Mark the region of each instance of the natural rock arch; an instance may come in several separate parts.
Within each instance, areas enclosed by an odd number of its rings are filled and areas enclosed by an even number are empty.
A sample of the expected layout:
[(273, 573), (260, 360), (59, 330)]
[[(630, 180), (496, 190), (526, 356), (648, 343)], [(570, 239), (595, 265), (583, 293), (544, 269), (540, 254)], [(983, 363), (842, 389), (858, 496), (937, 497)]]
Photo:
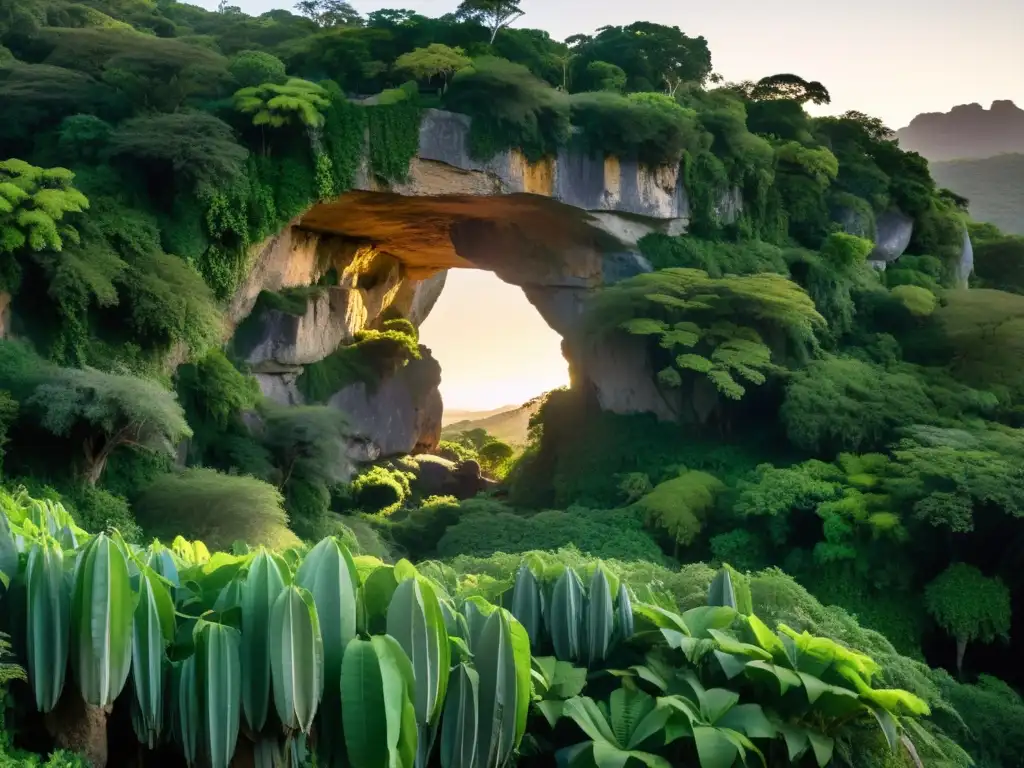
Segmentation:
[[(679, 167), (648, 167), (614, 158), (595, 158), (563, 147), (556, 156), (533, 164), (513, 149), (482, 163), (469, 156), (469, 117), (426, 109), (420, 126), (419, 149), (404, 183), (384, 186), (361, 168), (354, 190), (312, 207), (252, 253), (253, 267), (231, 302), (228, 315), (233, 328), (252, 311), (260, 292), (315, 284), (333, 271), (332, 285), (309, 299), (303, 314), (263, 310), (258, 330), (243, 351), (266, 395), (284, 404), (302, 402), (294, 382), (301, 367), (321, 360), (364, 328), (376, 328), (386, 316), (403, 316), (419, 326), (436, 302), (450, 268), (488, 269), (506, 282), (520, 287), (550, 327), (561, 335), (574, 387), (590, 387), (602, 409), (623, 413), (648, 411), (669, 419), (674, 415), (656, 388), (644, 346), (628, 340), (593, 347), (579, 331), (585, 298), (596, 288), (652, 268), (637, 249), (638, 240), (652, 231), (683, 235), (689, 226), (690, 204)], [(428, 353), (372, 392), (356, 383), (333, 395), (329, 403), (349, 412), (357, 432), (366, 436), (366, 458), (429, 449), (438, 439), (442, 406), (437, 389), (441, 369)], [(893, 261), (905, 250), (910, 233), (903, 219), (879, 222), (879, 261)], [(722, 189), (716, 211), (721, 223), (732, 223), (742, 212), (743, 201), (738, 189)]]

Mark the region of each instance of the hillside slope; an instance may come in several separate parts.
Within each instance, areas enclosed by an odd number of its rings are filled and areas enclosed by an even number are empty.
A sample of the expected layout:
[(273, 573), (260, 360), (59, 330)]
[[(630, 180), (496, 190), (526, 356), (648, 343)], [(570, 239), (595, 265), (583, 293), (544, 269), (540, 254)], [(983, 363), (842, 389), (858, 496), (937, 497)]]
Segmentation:
[(1024, 154), (1006, 154), (988, 158), (930, 163), (932, 175), (941, 186), (948, 188), (970, 200), (970, 213), (974, 219), (994, 224), (1007, 233), (1024, 234)]
[(527, 436), (530, 418), (538, 411), (542, 398), (536, 398), (520, 406), (507, 409), (476, 414), (471, 417), (449, 423), (444, 426), (442, 432), (442, 439), (448, 439), (464, 431), (481, 428), (496, 438), (512, 445), (524, 445), (527, 441)]

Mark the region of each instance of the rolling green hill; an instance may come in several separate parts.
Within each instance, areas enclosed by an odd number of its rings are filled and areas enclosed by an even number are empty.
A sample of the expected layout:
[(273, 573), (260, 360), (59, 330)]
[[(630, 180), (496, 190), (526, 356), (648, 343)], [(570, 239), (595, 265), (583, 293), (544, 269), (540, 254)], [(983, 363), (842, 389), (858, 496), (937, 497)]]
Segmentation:
[(530, 418), (538, 411), (542, 398), (537, 398), (517, 407), (508, 407), (502, 410), (477, 413), (465, 412), (454, 412), (464, 418), (446, 424), (442, 431), (442, 439), (450, 439), (462, 432), (481, 427), (496, 438), (515, 446), (521, 446), (526, 444)]
[(930, 163), (932, 174), (939, 184), (970, 200), (970, 213), (974, 219), (995, 224), (1005, 232), (1024, 235), (1024, 154), (1004, 154), (982, 159), (970, 159)]

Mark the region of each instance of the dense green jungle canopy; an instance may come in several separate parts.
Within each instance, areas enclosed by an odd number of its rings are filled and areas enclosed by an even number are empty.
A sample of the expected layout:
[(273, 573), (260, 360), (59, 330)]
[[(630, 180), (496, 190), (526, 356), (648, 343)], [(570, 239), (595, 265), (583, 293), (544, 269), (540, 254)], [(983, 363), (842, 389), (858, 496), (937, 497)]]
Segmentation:
[[(504, 26), (515, 4), (467, 0), (456, 14), (435, 19), (388, 8), (360, 17), (341, 3), (322, 0), (252, 18), (227, 5), (216, 13), (169, 0), (0, 0), (0, 287), (11, 313), (0, 348), (0, 438), (4, 484), (65, 505), (85, 531), (115, 527), (129, 544), (184, 535), (227, 550), (236, 539), (283, 550), (333, 534), (363, 556), (453, 562), (461, 579), (510, 579), (523, 552), (546, 551), (564, 565), (602, 558), (634, 588), (659, 581), (681, 610), (693, 606), (695, 563), (727, 564), (751, 576), (760, 612), (875, 655), (893, 687), (906, 688), (932, 706), (928, 734), (959, 743), (979, 766), (1024, 766), (1024, 664), (1024, 411), (1024, 239), (969, 220), (966, 200), (936, 186), (922, 157), (900, 150), (887, 126), (863, 113), (813, 119), (803, 105), (829, 102), (825, 85), (783, 73), (744, 83), (720, 83), (705, 39), (644, 21), (555, 42), (543, 31)], [(686, 237), (647, 236), (640, 247), (656, 270), (601, 289), (587, 311), (587, 334), (647, 345), (659, 389), (677, 422), (601, 413), (587, 390), (550, 392), (519, 455), (480, 434), (441, 445), (442, 455), (478, 460), (500, 489), (469, 500), (424, 496), (415, 470), (431, 456), (396, 459), (350, 473), (341, 449), (345, 414), (321, 405), (284, 408), (262, 398), (253, 378), (224, 344), (224, 306), (248, 270), (250, 249), (315, 203), (350, 189), (365, 148), (370, 172), (384, 182), (402, 180), (416, 151), (421, 109), (440, 106), (473, 116), (471, 146), (481, 159), (511, 147), (538, 159), (563, 146), (681, 167), (692, 204), (691, 231)], [(299, 384), (312, 403), (344, 377), (372, 379), (418, 355), (415, 327), (402, 322), (371, 330), (306, 372)], [(877, 216), (895, 209), (915, 222), (909, 249), (883, 272), (868, 264)], [(973, 240), (975, 273), (968, 291), (957, 285), (965, 227)], [(728, 190), (742, 190), (743, 214), (727, 224), (718, 211)], [(926, 765), (966, 765), (966, 756), (949, 748)], [(871, 753), (870, 766), (910, 765), (905, 757)], [(281, 309), (307, 294), (260, 296)]]

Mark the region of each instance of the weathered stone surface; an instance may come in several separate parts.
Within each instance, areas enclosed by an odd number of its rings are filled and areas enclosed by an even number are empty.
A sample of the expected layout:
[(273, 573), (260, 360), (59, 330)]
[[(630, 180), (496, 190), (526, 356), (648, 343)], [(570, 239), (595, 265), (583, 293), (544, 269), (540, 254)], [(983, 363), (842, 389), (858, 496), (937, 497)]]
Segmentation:
[(891, 263), (900, 257), (909, 245), (913, 232), (913, 220), (900, 211), (892, 210), (876, 216), (876, 227), (875, 248), (869, 255), (868, 260), (874, 262)]
[(417, 469), (414, 485), (424, 497), (433, 496), (453, 496), (459, 500), (472, 498), (495, 483), (482, 476), (480, 465), (474, 461), (456, 462), (434, 455), (423, 454), (416, 457)]
[(969, 279), (974, 267), (974, 258), (973, 245), (967, 229), (964, 228), (963, 243), (961, 254), (956, 266), (956, 275), (958, 287), (967, 288)]
[(678, 415), (664, 395), (656, 386), (654, 373), (643, 340), (638, 338), (621, 337), (606, 340), (599, 345), (587, 343), (569, 353), (573, 386), (591, 387), (602, 410), (620, 414), (651, 413), (664, 420), (675, 420)]
[(845, 233), (872, 240), (876, 237), (874, 222), (870, 217), (847, 206), (839, 206), (832, 211), (832, 218), (841, 225)]
[[(531, 164), (518, 150), (505, 151), (484, 162), (473, 159), (468, 152), (471, 119), (467, 116), (439, 110), (425, 110), (420, 129), (419, 160), (441, 163), (463, 171), (485, 176), (489, 180), (482, 185), (493, 190), (490, 194), (523, 192), (552, 198), (581, 209), (593, 211), (613, 211), (635, 214), (657, 219), (677, 219), (687, 217), (689, 204), (678, 167), (665, 166), (650, 168), (641, 166), (635, 161), (593, 157), (564, 147), (555, 156)], [(405, 195), (407, 190), (395, 188)]]
[(385, 378), (372, 388), (361, 382), (349, 385), (329, 398), (328, 404), (346, 414), (353, 433), (370, 441), (378, 448), (380, 457), (432, 451), (440, 439), (443, 405), (438, 388), (441, 378), (441, 369), (426, 347), (420, 346), (421, 359), (411, 361), (391, 376)]

